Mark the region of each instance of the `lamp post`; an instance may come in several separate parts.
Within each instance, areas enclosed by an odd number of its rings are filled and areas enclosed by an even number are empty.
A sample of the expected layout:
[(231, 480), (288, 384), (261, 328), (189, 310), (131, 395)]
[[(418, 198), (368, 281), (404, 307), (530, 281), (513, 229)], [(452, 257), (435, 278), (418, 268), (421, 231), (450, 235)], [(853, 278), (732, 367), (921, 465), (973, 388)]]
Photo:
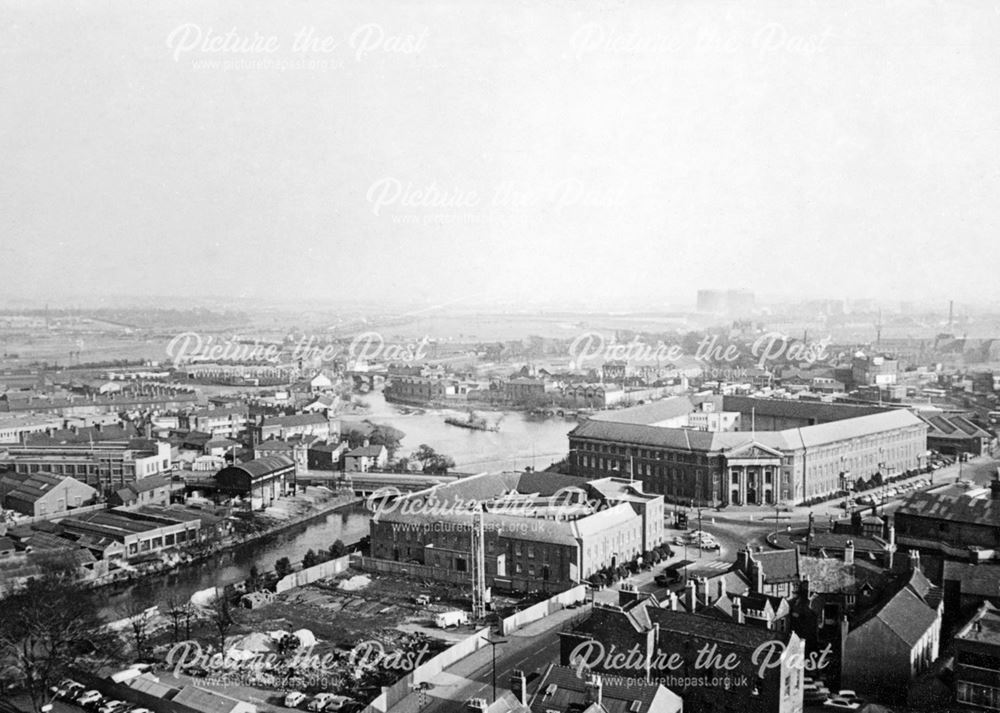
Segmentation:
[(492, 649), (492, 702), (496, 702), (496, 663), (495, 656), (496, 646), (507, 642), (507, 639), (498, 639), (492, 640), (487, 637), (483, 637), (487, 644), (491, 645)]

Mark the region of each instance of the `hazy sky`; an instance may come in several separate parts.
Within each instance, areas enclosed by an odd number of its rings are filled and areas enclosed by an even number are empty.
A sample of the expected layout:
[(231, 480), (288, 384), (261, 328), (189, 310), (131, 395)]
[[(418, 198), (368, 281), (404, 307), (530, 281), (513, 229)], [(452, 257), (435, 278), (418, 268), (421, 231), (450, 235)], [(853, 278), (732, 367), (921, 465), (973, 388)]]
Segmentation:
[(145, 294), (328, 298), (392, 296), (420, 303), (453, 300), (522, 302), (587, 301), (614, 307), (687, 299), (700, 287), (747, 287), (763, 294), (844, 297), (855, 294), (901, 300), (997, 298), (1000, 246), (1000, 2), (983, 0), (852, 2), (575, 1), (571, 2), (161, 2), (0, 1), (0, 252), (4, 266), (0, 297)]

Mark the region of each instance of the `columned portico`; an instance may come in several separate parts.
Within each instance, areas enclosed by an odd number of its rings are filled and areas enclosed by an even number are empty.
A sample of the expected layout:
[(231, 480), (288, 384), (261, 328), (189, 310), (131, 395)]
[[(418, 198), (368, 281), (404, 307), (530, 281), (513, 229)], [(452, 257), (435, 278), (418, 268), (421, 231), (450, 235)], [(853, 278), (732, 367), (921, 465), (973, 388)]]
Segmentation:
[(780, 452), (767, 448), (756, 443), (751, 443), (739, 449), (735, 449), (726, 455), (726, 496), (730, 505), (772, 505), (778, 501), (780, 490), (781, 458)]

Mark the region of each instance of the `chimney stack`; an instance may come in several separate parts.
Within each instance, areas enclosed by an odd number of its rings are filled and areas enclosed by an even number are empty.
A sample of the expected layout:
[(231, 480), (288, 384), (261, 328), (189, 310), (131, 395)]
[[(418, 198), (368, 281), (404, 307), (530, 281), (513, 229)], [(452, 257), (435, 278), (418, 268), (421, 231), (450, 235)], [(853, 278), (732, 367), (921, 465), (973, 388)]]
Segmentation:
[(599, 707), (602, 705), (602, 682), (600, 676), (591, 674), (587, 680), (585, 702), (589, 705), (595, 705)]
[(727, 593), (725, 577), (720, 577), (717, 585), (718, 589), (718, 600), (724, 599)]
[(752, 560), (752, 576), (751, 578), (754, 585), (754, 591), (758, 593), (762, 593), (764, 588), (764, 577), (763, 568), (759, 562), (755, 560)]
[(733, 620), (738, 624), (744, 624), (745, 622), (742, 606), (741, 599), (738, 595), (733, 597), (731, 607)]
[(990, 490), (990, 496), (992, 500), (1000, 500), (1000, 466), (998, 466), (997, 471), (989, 486)]
[(672, 611), (678, 611), (679, 599), (675, 592), (670, 592), (669, 597), (669, 609)]
[(711, 602), (708, 581), (706, 577), (700, 577), (699, 580), (699, 585), (702, 591), (702, 595), (703, 597), (702, 601), (705, 607), (710, 606)]
[(523, 671), (519, 669), (512, 670), (511, 686), (511, 690), (514, 694), (518, 702), (523, 706), (527, 707), (528, 701), (526, 682), (526, 677)]
[(482, 698), (470, 698), (467, 703), (466, 710), (470, 712), (479, 713), (487, 713), (488, 707), (486, 700)]
[(800, 578), (800, 582), (799, 591), (801, 597), (808, 600), (810, 593), (810, 582), (809, 577), (804, 575)]
[(911, 549), (909, 552), (910, 569), (914, 571), (919, 571), (921, 568), (919, 551), (915, 549)]
[(845, 547), (844, 554), (844, 563), (850, 565), (854, 563), (854, 558), (855, 550), (853, 540), (848, 540)]
[(696, 585), (695, 581), (689, 579), (686, 585), (685, 596), (685, 606), (689, 612), (695, 612), (697, 600), (696, 595)]

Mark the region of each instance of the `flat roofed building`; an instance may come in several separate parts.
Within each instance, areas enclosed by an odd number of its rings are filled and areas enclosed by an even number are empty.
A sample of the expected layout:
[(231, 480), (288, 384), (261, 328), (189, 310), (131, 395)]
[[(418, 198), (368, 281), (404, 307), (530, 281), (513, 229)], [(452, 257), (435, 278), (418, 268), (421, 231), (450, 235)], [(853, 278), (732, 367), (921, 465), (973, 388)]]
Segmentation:
[(64, 535), (76, 538), (86, 537), (107, 538), (121, 544), (124, 549), (124, 557), (128, 559), (199, 541), (201, 522), (197, 516), (169, 509), (141, 508), (134, 511), (117, 509), (70, 516), (60, 521), (59, 525)]

